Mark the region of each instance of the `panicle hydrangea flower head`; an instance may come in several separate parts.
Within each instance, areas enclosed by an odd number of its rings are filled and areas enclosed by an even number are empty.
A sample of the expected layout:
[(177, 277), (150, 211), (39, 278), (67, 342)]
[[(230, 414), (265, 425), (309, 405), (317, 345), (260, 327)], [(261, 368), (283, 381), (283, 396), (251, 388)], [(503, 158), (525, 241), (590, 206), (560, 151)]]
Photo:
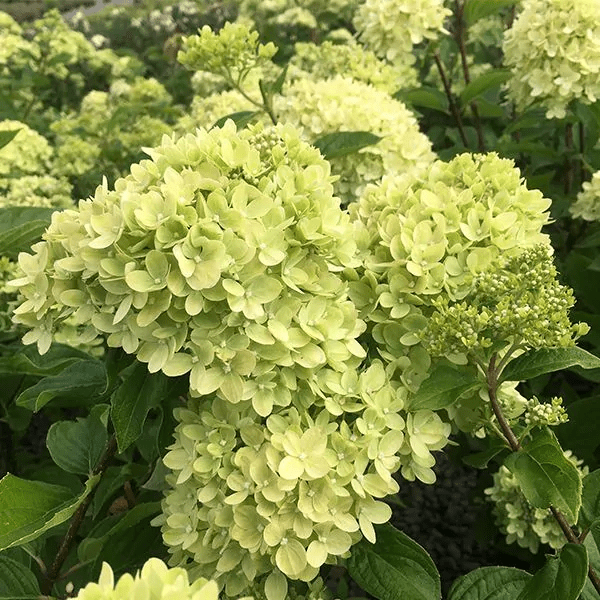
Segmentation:
[(570, 208), (571, 215), (575, 218), (580, 218), (589, 221), (596, 221), (600, 220), (600, 170), (593, 174), (591, 181), (582, 183), (583, 190), (577, 194), (577, 199)]
[(258, 32), (250, 30), (246, 24), (228, 22), (217, 34), (206, 24), (201, 30), (199, 35), (191, 36), (184, 39), (183, 48), (178, 55), (179, 62), (189, 69), (197, 71), (207, 71), (223, 77), (228, 81), (241, 83), (249, 72), (253, 69), (269, 62), (278, 50), (273, 43), (261, 44), (258, 40)]
[(350, 295), (371, 327), (371, 336), (380, 353), (392, 367), (400, 369), (403, 382), (414, 390), (426, 376), (430, 365), (429, 355), (423, 346), (420, 334), (434, 310), (434, 301), (440, 297), (459, 302), (471, 291), (475, 275), (485, 270), (498, 255), (512, 256), (529, 247), (542, 243), (548, 244), (548, 237), (539, 231), (548, 221), (551, 201), (536, 190), (528, 190), (513, 162), (491, 153), (486, 155), (462, 154), (448, 162), (436, 161), (421, 177), (407, 176), (385, 177), (381, 184), (369, 186), (358, 202), (350, 206), (351, 217), (364, 225), (367, 234), (359, 239), (365, 253), (365, 269), (350, 282)]
[(326, 134), (341, 131), (368, 131), (383, 138), (377, 144), (363, 148), (359, 152), (331, 160), (333, 174), (340, 176), (335, 189), (345, 200), (355, 200), (368, 182), (378, 182), (386, 173), (395, 174), (414, 171), (420, 172), (433, 161), (434, 157), (429, 139), (420, 132), (415, 116), (400, 102), (392, 98), (386, 93), (370, 85), (339, 75), (331, 79), (318, 81), (303, 78), (289, 86), (284, 96), (278, 96), (275, 100), (276, 113), (281, 120), (304, 128), (304, 137), (311, 142)]
[(600, 0), (523, 0), (522, 10), (510, 29), (505, 32), (503, 47), (505, 64), (512, 70), (512, 77), (508, 82), (508, 94), (519, 110), (523, 110), (536, 101), (546, 108), (548, 118), (564, 118), (568, 104), (576, 98), (587, 104), (595, 103), (600, 96), (600, 8)]
[(392, 63), (412, 65), (415, 61), (412, 51), (413, 46), (426, 39), (435, 41), (440, 33), (445, 33), (444, 20), (451, 15), (451, 11), (444, 7), (444, 0), (365, 0), (357, 9), (353, 22), (359, 35), (359, 40), (378, 55)]
[[(493, 475), (493, 486), (484, 490), (488, 500), (494, 503), (493, 512), (501, 532), (506, 535), (507, 544), (517, 543), (520, 547), (529, 549), (531, 553), (537, 553), (541, 544), (549, 544), (553, 549), (558, 549), (565, 545), (567, 541), (559, 525), (553, 516), (549, 509), (540, 509), (532, 507), (528, 502), (522, 492), (515, 476), (505, 466), (501, 466), (499, 470)], [(568, 450), (563, 453), (578, 468), (583, 478), (588, 472), (588, 468)]]
[[(358, 365), (366, 353), (355, 339), (365, 328), (348, 296), (340, 271), (358, 265), (352, 225), (333, 194), (329, 165), (316, 150), (300, 140), (298, 132), (290, 125), (267, 129), (257, 126), (238, 132), (230, 120), (222, 129), (201, 130), (178, 139), (165, 136), (161, 146), (147, 151), (152, 158), (133, 165), (129, 176), (116, 181), (113, 191), (106, 183), (97, 188), (94, 197), (80, 202), (78, 209), (55, 213), (43, 241), (33, 246), (33, 254), (21, 253), (19, 260), (24, 275), (13, 284), (23, 295), (23, 303), (15, 311), (15, 320), (31, 328), (23, 342), (36, 343), (43, 354), (49, 347), (56, 325), (69, 316), (106, 337), (108, 345), (136, 355), (153, 372), (161, 370), (170, 377), (189, 373), (191, 394), (201, 396), (215, 392), (234, 404), (253, 394), (252, 378), (271, 373), (264, 385), (290, 387), (295, 379), (326, 366), (339, 370)], [(289, 403), (288, 395), (270, 396), (254, 395), (255, 411), (267, 416), (276, 402)]]
[(379, 499), (399, 489), (391, 475), (401, 467), (404, 477), (433, 482), (433, 452), (447, 444), (450, 426), (429, 410), (407, 413), (403, 410), (407, 390), (387, 378), (382, 362), (376, 361), (364, 371), (322, 369), (312, 379), (296, 381), (293, 390), (268, 385), (274, 380), (268, 376), (256, 379), (257, 392), (277, 396), (292, 393), (291, 405), (275, 406), (269, 417), (258, 418), (251, 399), (233, 405), (217, 398), (211, 402), (192, 400), (186, 409), (177, 409), (175, 441), (163, 461), (173, 472), (166, 478), (171, 487), (163, 502), (163, 513), (154, 523), (162, 525), (163, 539), (172, 554), (171, 564), (188, 566), (194, 575), (212, 574), (230, 597), (249, 592), (250, 587), (270, 589), (264, 576), (275, 571), (293, 580), (312, 581), (323, 563), (335, 564), (361, 536), (375, 542), (373, 524), (387, 522), (392, 512)]
[(174, 600), (218, 600), (218, 588), (215, 582), (201, 578), (190, 583), (187, 572), (181, 568), (170, 568), (157, 558), (152, 558), (147, 560), (140, 571), (133, 576), (124, 573), (115, 583), (114, 573), (108, 563), (103, 563), (101, 573), (97, 583), (93, 582), (88, 584), (75, 596), (75, 600)]
[(65, 178), (59, 178), (48, 175), (26, 175), (19, 177), (11, 177), (4, 179), (0, 178), (0, 206), (35, 206), (65, 208), (72, 207), (73, 201), (71, 193), (72, 187)]
[(409, 65), (392, 66), (379, 59), (372, 51), (365, 49), (351, 38), (346, 44), (335, 44), (327, 40), (319, 45), (310, 42), (300, 42), (295, 45), (295, 53), (290, 61), (291, 69), (288, 76), (290, 80), (306, 77), (317, 80), (329, 79), (335, 75), (342, 75), (367, 84), (371, 84), (376, 88), (391, 94), (399, 90), (413, 87), (417, 85), (417, 74), (414, 68)]
[(53, 152), (49, 142), (41, 135), (22, 122), (11, 120), (2, 120), (0, 124), (0, 131), (12, 131), (19, 130), (15, 137), (7, 144), (0, 149), (0, 177), (40, 174), (47, 172)]
[(18, 23), (14, 20), (12, 16), (5, 12), (0, 11), (0, 30), (1, 34), (7, 33), (19, 35), (22, 31), (22, 29)]
[(486, 362), (492, 354), (512, 344), (522, 350), (573, 346), (577, 338), (586, 333), (589, 328), (583, 323), (572, 325), (568, 314), (575, 302), (572, 290), (560, 284), (557, 279), (557, 272), (552, 260), (552, 248), (547, 245), (538, 245), (512, 257), (501, 257), (475, 277), (472, 290), (462, 301), (453, 302), (442, 296), (434, 303), (435, 311), (429, 318), (427, 327), (422, 334), (427, 348), (432, 356), (463, 355), (473, 354)]

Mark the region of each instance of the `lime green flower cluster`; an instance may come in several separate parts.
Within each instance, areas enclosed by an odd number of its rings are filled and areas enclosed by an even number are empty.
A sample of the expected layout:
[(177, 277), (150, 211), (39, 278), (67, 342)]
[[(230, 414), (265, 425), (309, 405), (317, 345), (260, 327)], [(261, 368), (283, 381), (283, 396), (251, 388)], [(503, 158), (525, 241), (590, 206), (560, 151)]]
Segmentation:
[(75, 599), (82, 600), (218, 600), (218, 588), (215, 582), (204, 579), (199, 579), (190, 584), (187, 571), (180, 568), (168, 568), (159, 558), (150, 558), (143, 566), (141, 570), (134, 576), (127, 574), (122, 575), (116, 583), (112, 569), (106, 562), (103, 563), (101, 573), (97, 583), (90, 583), (80, 590)]
[(379, 56), (392, 63), (410, 65), (416, 61), (412, 53), (412, 47), (426, 39), (435, 41), (440, 33), (446, 33), (443, 22), (453, 13), (444, 7), (444, 0), (366, 0), (358, 7), (353, 21), (361, 42)]
[(427, 328), (423, 332), (423, 339), (430, 354), (434, 356), (461, 355), (471, 355), (484, 362), (488, 360), (491, 354), (510, 346), (523, 350), (573, 346), (577, 338), (586, 333), (590, 329), (584, 324), (571, 324), (568, 312), (575, 302), (572, 290), (560, 284), (557, 279), (557, 272), (552, 260), (552, 248), (547, 245), (537, 245), (511, 257), (500, 257), (475, 277), (472, 290), (463, 301), (454, 302), (443, 296), (434, 301), (435, 312), (429, 317)]
[[(49, 347), (56, 324), (72, 313), (79, 323), (91, 323), (98, 334), (106, 334), (108, 344), (134, 354), (154, 372), (160, 370), (173, 377), (190, 372), (190, 388), (193, 395), (218, 394), (233, 403), (253, 395), (254, 389), (249, 376), (265, 375), (272, 386), (288, 390), (298, 376), (326, 365), (338, 370), (357, 365), (366, 353), (355, 340), (365, 327), (346, 295), (346, 285), (337, 272), (357, 264), (351, 224), (332, 194), (329, 165), (316, 150), (301, 141), (291, 125), (272, 131), (255, 128), (237, 133), (231, 121), (226, 127), (187, 135), (177, 141), (165, 136), (162, 146), (148, 151), (153, 160), (132, 165), (130, 175), (116, 182), (114, 191), (102, 184), (92, 199), (80, 202), (79, 209), (55, 214), (43, 241), (35, 246), (33, 255), (21, 254), (19, 261), (26, 275), (15, 283), (26, 299), (15, 312), (17, 321), (33, 328), (24, 338), (25, 343), (37, 342), (41, 353)], [(289, 393), (281, 395), (254, 395), (256, 412), (268, 416), (274, 402), (289, 403)]]
[(377, 144), (363, 148), (358, 152), (331, 160), (332, 172), (340, 177), (336, 184), (336, 193), (348, 201), (355, 200), (361, 193), (367, 183), (380, 181), (384, 174), (395, 174), (421, 171), (433, 161), (435, 156), (431, 149), (431, 142), (420, 132), (416, 118), (403, 104), (373, 86), (338, 75), (332, 79), (317, 81), (303, 78), (290, 85), (285, 94), (275, 98), (275, 108), (279, 119), (303, 128), (305, 138), (311, 142), (326, 134), (341, 131), (367, 131), (383, 137)]
[(229, 83), (240, 86), (250, 71), (271, 61), (277, 50), (273, 43), (263, 44), (258, 41), (258, 32), (250, 30), (246, 24), (228, 22), (218, 33), (214, 33), (207, 24), (200, 31), (200, 35), (190, 36), (184, 39), (182, 49), (178, 54), (178, 61), (190, 70), (199, 71), (206, 71), (221, 76)]
[(11, 120), (0, 121), (0, 131), (18, 131), (14, 138), (7, 144), (0, 149), (0, 177), (15, 177), (23, 175), (42, 174), (48, 172), (53, 152), (49, 142), (41, 135), (22, 122)]
[(12, 311), (16, 303), (16, 296), (13, 289), (7, 285), (9, 281), (14, 279), (18, 273), (18, 264), (6, 257), (1, 255), (0, 260), (0, 332), (7, 332), (15, 329), (12, 319)]
[(575, 99), (587, 104), (593, 104), (600, 96), (600, 22), (597, 17), (600, 12), (600, 0), (523, 0), (522, 10), (511, 28), (505, 34), (503, 47), (505, 64), (512, 69), (512, 77), (508, 83), (508, 93), (518, 109), (523, 110), (534, 102), (539, 102), (547, 111), (547, 118), (564, 118), (568, 104)]
[[(540, 509), (532, 507), (528, 502), (522, 492), (516, 478), (505, 466), (501, 466), (499, 470), (493, 475), (493, 486), (483, 491), (494, 504), (493, 512), (501, 532), (506, 535), (507, 544), (517, 543), (520, 547), (529, 549), (531, 553), (537, 553), (541, 544), (549, 544), (553, 549), (558, 549), (565, 545), (567, 541), (559, 525), (552, 515), (549, 509)], [(576, 458), (568, 449), (564, 454), (578, 469), (583, 477), (588, 474), (588, 467), (582, 466), (583, 462)]]
[(48, 175), (25, 175), (20, 177), (0, 178), (0, 207), (7, 206), (33, 206), (67, 208), (73, 206), (73, 201), (71, 193), (72, 188), (69, 182), (63, 178), (58, 178)]
[[(363, 536), (375, 542), (373, 523), (387, 522), (392, 510), (379, 499), (399, 489), (392, 475), (400, 466), (405, 477), (434, 481), (432, 452), (447, 444), (450, 426), (433, 413), (425, 410), (407, 414), (403, 411), (406, 389), (397, 383), (390, 382), (380, 361), (376, 361), (363, 371), (322, 369), (307, 381), (297, 381), (290, 407), (276, 407), (268, 418), (259, 418), (250, 399), (233, 405), (217, 398), (210, 403), (192, 401), (186, 409), (177, 409), (176, 440), (163, 462), (174, 471), (167, 479), (172, 488), (163, 502), (163, 514), (158, 520), (163, 530), (163, 538), (173, 554), (172, 564), (190, 564), (195, 575), (213, 575), (229, 596), (237, 596), (264, 581), (267, 598), (270, 587), (263, 576), (274, 571), (294, 580), (312, 581), (323, 563), (335, 563)], [(273, 386), (271, 378), (259, 377), (254, 381), (255, 394), (288, 394), (286, 388)]]
[(428, 372), (430, 360), (422, 342), (421, 333), (434, 309), (435, 298), (447, 298), (452, 301), (461, 300), (471, 291), (475, 275), (485, 270), (500, 254), (510, 256), (519, 253), (521, 249), (548, 242), (547, 236), (539, 231), (549, 220), (548, 208), (552, 202), (536, 190), (528, 190), (513, 162), (491, 153), (486, 155), (462, 154), (448, 162), (436, 161), (420, 178), (407, 176), (386, 177), (380, 185), (370, 185), (359, 201), (350, 206), (351, 217), (364, 224), (368, 234), (360, 242), (366, 254), (364, 272), (356, 274), (350, 284), (350, 295), (371, 327), (371, 335), (382, 357), (402, 373), (402, 380), (410, 389), (416, 389)]
[(173, 128), (169, 124), (178, 114), (173, 108), (170, 95), (157, 80), (138, 77), (134, 81), (116, 80), (111, 86), (109, 92), (92, 91), (83, 98), (78, 112), (65, 115), (52, 123), (51, 129), (56, 139), (56, 158), (54, 164), (54, 174), (68, 177), (73, 184), (77, 197), (87, 197), (105, 174), (111, 181), (127, 172), (131, 163), (142, 156), (141, 147), (157, 145), (163, 135), (171, 132)]
[(295, 53), (290, 61), (291, 69), (289, 73), (289, 79), (309, 78), (317, 80), (328, 79), (336, 75), (342, 75), (370, 85), (391, 95), (399, 90), (417, 86), (417, 72), (411, 65), (403, 65), (393, 66), (381, 60), (371, 50), (366, 50), (352, 39), (347, 43), (343, 44), (335, 44), (327, 40), (319, 45), (309, 42), (296, 43), (295, 48)]
[(596, 221), (600, 220), (600, 170), (593, 174), (591, 181), (582, 183), (582, 191), (578, 193), (576, 200), (570, 208), (571, 215), (575, 218), (580, 218), (589, 221)]

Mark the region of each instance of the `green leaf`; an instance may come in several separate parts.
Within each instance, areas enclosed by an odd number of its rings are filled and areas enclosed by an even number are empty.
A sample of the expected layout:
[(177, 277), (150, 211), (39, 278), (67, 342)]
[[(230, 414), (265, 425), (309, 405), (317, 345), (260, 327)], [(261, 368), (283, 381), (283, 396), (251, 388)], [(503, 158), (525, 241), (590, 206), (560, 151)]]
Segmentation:
[(387, 523), (386, 525), (376, 527), (377, 542), (373, 545), (364, 539), (353, 547), (347, 565), (351, 577), (367, 592), (379, 600), (439, 600), (441, 591), (439, 574), (431, 558), (423, 548), (409, 537)]
[(422, 107), (438, 111), (444, 113), (448, 113), (448, 101), (446, 95), (438, 89), (431, 87), (423, 86), (423, 87), (407, 90), (402, 90), (396, 93), (393, 97), (413, 107)]
[(99, 459), (106, 445), (108, 437), (106, 429), (98, 417), (91, 415), (84, 419), (79, 419), (75, 421), (62, 421), (54, 423), (50, 428), (47, 435), (46, 444), (53, 460), (59, 467), (70, 473), (87, 475), (91, 474)]
[(0, 149), (7, 145), (7, 144), (11, 142), (21, 129), (12, 130), (6, 130), (0, 131)]
[(523, 589), (532, 576), (528, 573), (519, 569), (507, 567), (482, 567), (458, 578), (451, 587), (447, 600), (513, 600)]
[(591, 525), (595, 521), (600, 518), (600, 468), (584, 477), (583, 481), (582, 502), (580, 516), (578, 525), (582, 529)]
[(578, 470), (564, 454), (555, 436), (549, 429), (535, 429), (532, 433), (533, 439), (520, 450), (509, 455), (505, 461), (505, 465), (515, 476), (526, 498), (533, 507), (544, 509), (553, 506), (562, 512), (570, 523), (575, 523), (581, 506), (582, 486), (581, 476)]
[[(588, 554), (589, 565), (593, 567), (597, 574), (600, 570), (600, 551), (593, 535), (587, 535), (584, 541), (584, 545)], [(592, 584), (588, 577), (585, 583), (584, 588), (580, 596), (580, 600), (599, 600), (600, 596)]]
[[(271, 97), (275, 94), (280, 94), (283, 87), (289, 66), (289, 63), (283, 67), (278, 76), (276, 80), (269, 82), (260, 79), (259, 85), (264, 99)], [(267, 98), (264, 98), (266, 94)]]
[(409, 397), (407, 409), (414, 411), (424, 409), (437, 410), (448, 407), (453, 403), (463, 394), (479, 386), (475, 372), (465, 367), (457, 368), (451, 365), (439, 364), (432, 371), (430, 375), (421, 385), (415, 394)]
[(600, 445), (600, 437), (598, 433), (598, 422), (600, 422), (600, 396), (585, 397), (568, 404), (568, 420), (553, 429), (562, 446), (571, 450), (576, 456), (587, 464), (592, 464), (595, 460), (594, 455), (596, 450)]
[(6, 556), (0, 556), (0, 600), (18, 600), (28, 598), (38, 598), (40, 594), (38, 582), (33, 572), (24, 565)]
[(578, 347), (569, 348), (554, 348), (534, 350), (517, 357), (511, 361), (501, 375), (501, 381), (521, 381), (530, 379), (539, 375), (577, 366), (587, 369), (600, 368), (600, 358)]
[(312, 145), (320, 150), (321, 154), (328, 160), (348, 155), (356, 152), (363, 148), (375, 144), (383, 138), (367, 131), (345, 131), (343, 132), (336, 132), (324, 135), (313, 142)]
[(0, 480), (0, 551), (13, 546), (21, 545), (38, 537), (53, 527), (68, 520), (91, 491), (101, 476), (97, 475), (87, 480), (85, 489), (78, 495), (73, 496), (72, 492), (67, 488), (37, 481), (30, 481), (8, 474)]
[(28, 388), (19, 395), (16, 401), (17, 405), (25, 407), (35, 412), (39, 410), (54, 398), (88, 398), (103, 393), (107, 386), (107, 374), (103, 363), (98, 360), (82, 360), (68, 366), (55, 376), (46, 377), (33, 386)]
[(584, 586), (587, 575), (588, 567), (587, 551), (585, 546), (577, 544), (567, 544), (554, 556), (548, 556), (545, 564), (529, 581), (516, 600), (577, 600)]
[(229, 119), (233, 120), (238, 130), (245, 128), (252, 120), (255, 116), (261, 113), (263, 111), (241, 111), (232, 113), (220, 118), (212, 125), (211, 129), (216, 128), (222, 127), (225, 123)]
[(506, 69), (493, 69), (486, 72), (474, 79), (468, 84), (460, 95), (460, 102), (463, 107), (489, 90), (497, 87), (509, 80), (511, 76), (510, 70)]
[(0, 208), (0, 254), (16, 259), (19, 252), (29, 250), (32, 244), (40, 240), (42, 235), (51, 221), (51, 214), (57, 209), (40, 207), (18, 206), (20, 207), (8, 207)]
[(466, 0), (464, 7), (464, 17), (467, 25), (471, 25), (480, 19), (491, 15), (503, 8), (511, 7), (517, 4), (518, 0)]
[(126, 529), (134, 527), (147, 518), (156, 516), (161, 510), (161, 504), (159, 500), (156, 502), (144, 503), (136, 505), (121, 516), (109, 518), (112, 524), (108, 530), (101, 535), (94, 536), (94, 531), (84, 540), (80, 544), (77, 550), (79, 560), (83, 562), (94, 559), (98, 556), (102, 549), (110, 540), (114, 535)]
[(119, 452), (122, 452), (138, 439), (142, 432), (145, 420), (150, 409), (159, 405), (161, 401), (165, 399), (174, 381), (160, 372), (151, 374), (144, 363), (135, 362), (122, 372), (123, 382), (117, 389), (111, 399), (111, 419), (115, 429)]
[(35, 345), (25, 347), (21, 347), (21, 350), (9, 356), (0, 357), (0, 375), (12, 375), (17, 374), (41, 376), (55, 375), (59, 373), (66, 367), (76, 362), (83, 360), (90, 360), (91, 357), (84, 352), (71, 347), (53, 343), (46, 354), (40, 355)]

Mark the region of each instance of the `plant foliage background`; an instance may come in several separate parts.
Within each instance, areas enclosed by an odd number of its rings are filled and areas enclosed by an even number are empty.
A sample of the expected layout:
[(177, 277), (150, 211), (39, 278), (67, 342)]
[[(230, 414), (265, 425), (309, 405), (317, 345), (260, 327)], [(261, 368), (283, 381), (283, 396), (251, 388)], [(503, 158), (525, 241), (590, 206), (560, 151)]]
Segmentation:
[(186, 0), (176, 4), (138, 5), (65, 20), (55, 8), (35, 19), (24, 5), (0, 13), (0, 543), (0, 599), (249, 598), (272, 600), (374, 597), (380, 600), (592, 600), (600, 597), (599, 353), (600, 139), (600, 3), (596, 0), (441, 0), (229, 1)]

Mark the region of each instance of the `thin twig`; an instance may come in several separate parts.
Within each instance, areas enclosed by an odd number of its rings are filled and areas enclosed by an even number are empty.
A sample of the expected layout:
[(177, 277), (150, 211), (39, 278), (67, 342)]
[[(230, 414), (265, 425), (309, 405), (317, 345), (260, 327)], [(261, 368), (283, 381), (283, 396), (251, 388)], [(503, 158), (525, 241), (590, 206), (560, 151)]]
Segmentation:
[[(471, 82), (470, 77), (465, 44), (465, 37), (464, 4), (457, 0), (455, 0), (456, 12), (456, 19), (457, 25), (455, 34), (455, 38), (459, 49), (464, 79), (467, 85)], [(480, 152), (485, 152), (485, 143), (482, 125), (477, 106), (475, 102), (471, 102), (470, 105), (473, 115), (478, 141), (478, 148)]]
[[(68, 529), (61, 543), (56, 556), (45, 577), (41, 587), (42, 594), (51, 594), (53, 585), (60, 575), (60, 571), (66, 559), (75, 540), (78, 531), (83, 521), (88, 508), (94, 496), (97, 485), (91, 491), (75, 512)], [(107, 444), (105, 450), (93, 472), (92, 476), (98, 475), (102, 476), (106, 470), (117, 449), (116, 435), (113, 435)]]
[(450, 83), (446, 74), (438, 51), (436, 50), (434, 54), (434, 59), (439, 72), (446, 95), (448, 99), (450, 109), (456, 122), (462, 142), (467, 149), (468, 147), (468, 143), (464, 129), (461, 116), (452, 94)]

